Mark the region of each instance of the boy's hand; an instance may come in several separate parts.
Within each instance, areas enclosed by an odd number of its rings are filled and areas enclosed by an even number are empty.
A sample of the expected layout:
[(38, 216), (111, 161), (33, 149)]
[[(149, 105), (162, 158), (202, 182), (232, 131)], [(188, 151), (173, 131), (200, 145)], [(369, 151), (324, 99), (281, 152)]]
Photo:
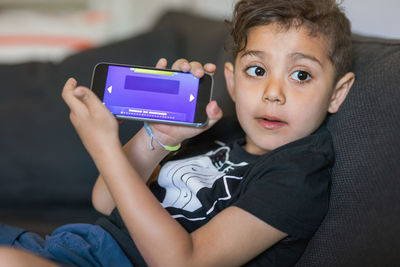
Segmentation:
[(99, 152), (106, 150), (116, 145), (121, 146), (118, 135), (118, 123), (114, 116), (108, 110), (90, 89), (82, 86), (77, 87), (76, 79), (70, 78), (66, 83), (63, 89), (62, 96), (64, 100), (70, 109), (70, 117), (71, 121), (87, 150), (92, 156)]
[[(205, 131), (213, 126), (223, 116), (222, 111), (219, 107), (216, 101), (212, 101), (207, 105), (206, 110), (209, 120), (208, 124), (204, 127), (200, 128), (184, 126), (178, 126), (166, 124), (156, 123), (151, 123), (152, 130), (157, 138), (164, 144), (173, 146), (179, 144), (184, 140), (190, 138), (199, 134)], [(204, 67), (198, 62), (189, 62), (184, 59), (179, 59), (172, 65), (172, 69), (187, 72), (192, 72), (195, 76), (199, 78), (203, 77), (206, 72), (212, 75), (215, 71), (216, 67), (215, 65), (209, 63), (204, 65)], [(167, 60), (163, 58), (157, 62), (156, 67), (157, 68), (165, 69), (167, 66)]]

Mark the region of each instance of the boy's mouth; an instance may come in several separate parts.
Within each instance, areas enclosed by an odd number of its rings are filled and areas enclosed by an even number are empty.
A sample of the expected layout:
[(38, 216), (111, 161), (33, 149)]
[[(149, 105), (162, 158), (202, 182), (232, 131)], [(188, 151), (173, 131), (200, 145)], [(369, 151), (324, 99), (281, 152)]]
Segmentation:
[(257, 120), (262, 127), (267, 129), (270, 130), (275, 130), (281, 128), (287, 124), (287, 123), (283, 121), (276, 117), (272, 117), (268, 116), (266, 117), (262, 117), (257, 119)]

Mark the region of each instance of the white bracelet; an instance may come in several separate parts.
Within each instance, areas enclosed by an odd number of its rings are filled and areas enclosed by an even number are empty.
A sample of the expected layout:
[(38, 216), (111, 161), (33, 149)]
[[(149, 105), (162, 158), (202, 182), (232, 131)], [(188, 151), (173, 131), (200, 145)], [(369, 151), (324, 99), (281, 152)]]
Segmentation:
[(153, 139), (161, 146), (166, 150), (169, 151), (176, 151), (181, 148), (181, 144), (179, 144), (175, 146), (171, 146), (165, 145), (156, 137), (154, 135), (148, 123), (146, 122), (144, 122), (144, 126), (147, 133), (150, 137), (150, 139), (149, 146), (152, 151), (154, 148), (152, 144), (152, 141)]

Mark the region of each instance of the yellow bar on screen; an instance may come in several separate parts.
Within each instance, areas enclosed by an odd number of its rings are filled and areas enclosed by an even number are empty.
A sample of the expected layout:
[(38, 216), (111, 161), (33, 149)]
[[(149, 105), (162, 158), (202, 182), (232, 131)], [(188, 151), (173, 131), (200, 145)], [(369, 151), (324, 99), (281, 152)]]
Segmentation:
[(174, 72), (168, 71), (156, 70), (148, 69), (136, 68), (132, 68), (133, 71), (139, 73), (153, 74), (160, 75), (169, 76), (173, 76), (174, 74)]

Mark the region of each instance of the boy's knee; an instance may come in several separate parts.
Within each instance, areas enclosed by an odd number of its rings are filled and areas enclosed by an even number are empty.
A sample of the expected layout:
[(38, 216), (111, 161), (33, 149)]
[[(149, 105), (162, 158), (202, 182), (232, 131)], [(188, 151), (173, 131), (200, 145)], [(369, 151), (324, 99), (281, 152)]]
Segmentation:
[(47, 260), (41, 258), (35, 255), (28, 252), (23, 251), (8, 247), (0, 247), (0, 267), (16, 267), (35, 266), (39, 266), (48, 267), (57, 266), (57, 265)]

